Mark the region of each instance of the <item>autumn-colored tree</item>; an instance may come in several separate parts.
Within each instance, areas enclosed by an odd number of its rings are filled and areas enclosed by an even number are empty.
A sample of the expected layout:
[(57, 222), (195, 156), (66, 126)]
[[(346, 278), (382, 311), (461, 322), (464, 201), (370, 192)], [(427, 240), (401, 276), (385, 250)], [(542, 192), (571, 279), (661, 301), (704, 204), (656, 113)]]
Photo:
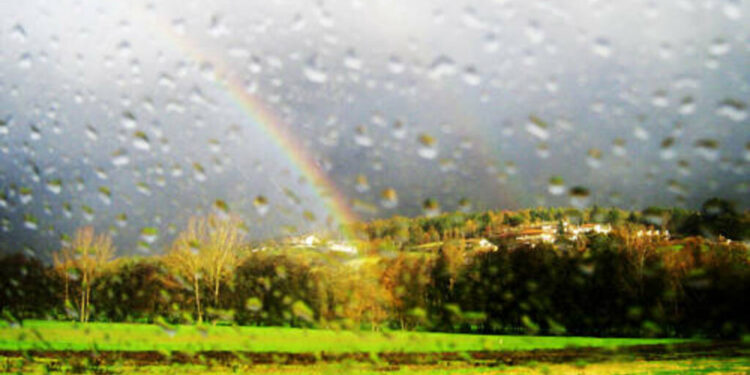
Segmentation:
[(441, 249), (441, 254), (445, 261), (446, 270), (450, 279), (450, 289), (452, 289), (461, 270), (467, 261), (467, 255), (464, 241), (447, 241)]
[(242, 221), (238, 218), (234, 216), (224, 217), (210, 216), (207, 218), (208, 224), (208, 231), (207, 235), (204, 239), (206, 259), (208, 261), (207, 274), (207, 281), (211, 284), (214, 295), (214, 305), (218, 308), (221, 283), (230, 277), (232, 269), (236, 266), (237, 256), (241, 246), (242, 236), (241, 231)]
[(405, 304), (403, 298), (405, 291), (403, 287), (399, 283), (401, 275), (405, 272), (405, 257), (404, 253), (400, 253), (396, 258), (391, 261), (386, 261), (384, 272), (381, 275), (380, 283), (383, 287), (385, 289), (387, 301), (390, 307), (396, 314), (400, 322), (403, 330), (405, 325), (404, 320), (403, 308)]
[(402, 330), (407, 330), (419, 323), (421, 319), (417, 311), (424, 310), (426, 290), (429, 283), (429, 270), (427, 266), (428, 258), (418, 253), (400, 253), (397, 257), (390, 259), (382, 259), (383, 269), (380, 282), (385, 291), (385, 296), (392, 319), (398, 322)]
[(369, 321), (372, 330), (378, 330), (380, 326), (389, 316), (388, 306), (389, 302), (389, 293), (381, 282), (383, 271), (380, 260), (376, 255), (366, 258), (354, 265), (339, 269), (334, 292), (340, 308), (341, 316), (350, 322), (353, 328), (359, 328), (363, 322)]
[(77, 230), (71, 241), (53, 256), (56, 271), (64, 277), (64, 296), (67, 306), (70, 302), (70, 272), (77, 272), (80, 283), (79, 293), (80, 297), (76, 301), (79, 313), (79, 318), (82, 323), (88, 321), (90, 316), (90, 302), (93, 283), (102, 273), (106, 265), (114, 257), (115, 249), (111, 237), (107, 234), (96, 235), (92, 227), (84, 227)]
[(185, 278), (191, 283), (193, 290), (198, 322), (201, 323), (203, 318), (200, 293), (200, 283), (203, 267), (196, 238), (195, 223), (192, 219), (186, 231), (179, 234), (165, 258), (165, 263), (177, 274)]
[(205, 284), (212, 289), (214, 307), (218, 307), (220, 294), (220, 284), (230, 277), (231, 272), (237, 261), (237, 254), (240, 248), (242, 239), (241, 230), (242, 221), (234, 216), (224, 216), (210, 215), (202, 218), (191, 218), (186, 229), (178, 235), (166, 257), (166, 262), (178, 273), (189, 280), (193, 287), (198, 323), (202, 322), (204, 314), (201, 305), (200, 289), (202, 284), (201, 280), (205, 280)]
[(70, 289), (71, 273), (75, 267), (74, 261), (75, 259), (71, 246), (64, 246), (61, 250), (53, 252), (52, 256), (53, 258), (53, 270), (57, 276), (63, 279), (64, 290), (63, 295), (64, 307), (66, 311), (72, 305), (70, 299)]

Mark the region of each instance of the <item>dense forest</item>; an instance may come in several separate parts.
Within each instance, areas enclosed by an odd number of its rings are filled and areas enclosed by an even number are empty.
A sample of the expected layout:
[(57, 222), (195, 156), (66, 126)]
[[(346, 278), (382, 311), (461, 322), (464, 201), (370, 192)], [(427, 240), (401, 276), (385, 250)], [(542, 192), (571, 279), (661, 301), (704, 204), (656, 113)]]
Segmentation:
[[(52, 265), (20, 253), (0, 258), (0, 307), (5, 321), (18, 322), (24, 319), (155, 322), (159, 324), (196, 323), (293, 326), (380, 330), (393, 329), (462, 332), (613, 336), (739, 337), (749, 332), (750, 259), (747, 244), (750, 214), (736, 211), (729, 202), (712, 198), (698, 211), (652, 207), (639, 212), (596, 207), (584, 210), (550, 208), (474, 213), (450, 213), (434, 217), (406, 218), (400, 217), (351, 225), (348, 238), (324, 240), (314, 246), (304, 246), (290, 239), (252, 243), (241, 237), (241, 220), (229, 215), (194, 218), (163, 255), (148, 257), (116, 257), (110, 236), (83, 227), (55, 251)], [(556, 226), (553, 241), (522, 241), (507, 235), (543, 224)], [(607, 233), (587, 232), (573, 238), (565, 235), (564, 225), (583, 225), (589, 223), (607, 224)], [(356, 244), (357, 254), (321, 250), (334, 241)], [(479, 237), (487, 241), (491, 247), (472, 246)]]

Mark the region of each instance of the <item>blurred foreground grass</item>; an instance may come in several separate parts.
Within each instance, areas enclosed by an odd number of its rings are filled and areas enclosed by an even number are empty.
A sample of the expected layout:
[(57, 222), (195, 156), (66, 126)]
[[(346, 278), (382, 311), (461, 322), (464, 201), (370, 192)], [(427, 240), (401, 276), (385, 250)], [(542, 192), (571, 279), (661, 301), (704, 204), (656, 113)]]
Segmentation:
[(48, 374), (53, 373), (138, 374), (205, 374), (218, 375), (243, 373), (262, 374), (352, 374), (371, 375), (387, 373), (416, 375), (453, 374), (457, 375), (480, 374), (488, 375), (501, 374), (516, 374), (520, 375), (553, 374), (569, 375), (590, 374), (596, 375), (613, 374), (655, 374), (666, 375), (689, 374), (750, 374), (750, 358), (701, 358), (665, 361), (617, 360), (595, 363), (586, 363), (582, 362), (558, 364), (530, 363), (517, 366), (478, 366), (466, 363), (447, 363), (436, 365), (417, 365), (382, 367), (358, 363), (322, 363), (311, 365), (293, 365), (289, 366), (236, 364), (224, 365), (140, 365), (123, 363), (109, 366), (89, 366), (77, 364), (62, 364), (56, 360), (45, 359), (32, 361), (16, 358), (4, 358), (0, 355), (0, 373)]

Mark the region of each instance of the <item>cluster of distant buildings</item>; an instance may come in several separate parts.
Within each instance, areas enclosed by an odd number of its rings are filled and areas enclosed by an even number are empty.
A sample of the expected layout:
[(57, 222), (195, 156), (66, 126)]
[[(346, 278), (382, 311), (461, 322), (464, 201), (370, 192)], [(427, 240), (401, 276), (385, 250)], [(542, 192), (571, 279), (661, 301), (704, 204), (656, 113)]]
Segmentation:
[[(520, 229), (512, 228), (503, 228), (502, 231), (493, 233), (489, 236), (491, 240), (484, 238), (470, 238), (462, 240), (467, 251), (494, 251), (499, 248), (492, 241), (510, 241), (521, 244), (555, 243), (560, 240), (574, 241), (585, 235), (592, 234), (608, 234), (613, 230), (610, 224), (590, 223), (577, 225), (564, 221), (559, 222), (547, 222), (532, 226), (525, 226)], [(347, 240), (324, 239), (312, 234), (301, 236), (285, 239), (285, 245), (289, 248), (310, 249), (325, 252), (335, 252), (353, 255), (358, 254), (362, 244), (355, 241)], [(640, 237), (658, 237), (669, 238), (669, 231), (662, 231), (654, 229), (636, 231), (635, 236)], [(429, 252), (440, 248), (443, 244), (442, 240), (412, 247), (408, 250)]]
[(530, 227), (525, 227), (520, 230), (509, 230), (501, 233), (497, 233), (495, 237), (501, 240), (514, 240), (521, 243), (552, 243), (559, 239), (576, 240), (579, 236), (591, 233), (600, 234), (608, 234), (613, 230), (609, 224), (601, 224), (595, 223), (589, 224), (575, 225), (571, 224), (566, 221), (555, 223), (549, 222)]
[[(510, 230), (495, 234), (495, 238), (499, 240), (514, 240), (515, 242), (531, 244), (542, 243), (553, 243), (559, 240), (565, 240), (574, 241), (583, 235), (592, 234), (608, 234), (613, 230), (610, 224), (590, 223), (577, 225), (564, 221), (555, 223), (549, 222), (530, 227), (525, 227), (520, 230)], [(647, 229), (649, 230), (640, 230), (634, 234), (638, 237), (660, 237), (669, 238), (669, 231), (665, 230)]]
[(305, 248), (352, 254), (358, 254), (358, 249), (356, 244), (350, 241), (326, 239), (324, 240), (313, 234), (303, 236), (290, 238), (288, 245), (293, 248)]

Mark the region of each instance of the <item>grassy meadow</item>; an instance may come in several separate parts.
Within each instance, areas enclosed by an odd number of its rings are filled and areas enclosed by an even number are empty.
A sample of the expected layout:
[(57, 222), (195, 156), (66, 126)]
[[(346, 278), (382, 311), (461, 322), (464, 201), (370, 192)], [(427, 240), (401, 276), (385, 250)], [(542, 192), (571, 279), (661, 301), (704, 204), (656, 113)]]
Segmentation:
[[(383, 332), (265, 327), (195, 325), (165, 325), (122, 323), (79, 323), (32, 320), (12, 325), (5, 323), (0, 327), (0, 373), (188, 374), (231, 374), (242, 373), (275, 374), (505, 374), (660, 374), (747, 373), (750, 369), (750, 350), (745, 346), (731, 348), (731, 354), (713, 352), (708, 340), (484, 335), (394, 331)], [(684, 345), (705, 345), (706, 352), (694, 351), (687, 353), (670, 350)], [(271, 362), (254, 362), (254, 354), (271, 354)], [(292, 358), (306, 353), (314, 356)], [(189, 359), (178, 360), (180, 354)], [(227, 357), (220, 353), (234, 353)], [(647, 348), (660, 348), (652, 352)]]
[(356, 352), (425, 352), (509, 351), (582, 347), (613, 348), (635, 345), (670, 344), (688, 341), (675, 339), (564, 337), (544, 336), (506, 336), (413, 332), (398, 331), (388, 332), (318, 330), (280, 327), (162, 325), (121, 323), (89, 323), (85, 324), (53, 321), (26, 321), (20, 326), (4, 326), (0, 331), (0, 350), (53, 350), (148, 351), (240, 351), (298, 353), (321, 352), (337, 353)]

